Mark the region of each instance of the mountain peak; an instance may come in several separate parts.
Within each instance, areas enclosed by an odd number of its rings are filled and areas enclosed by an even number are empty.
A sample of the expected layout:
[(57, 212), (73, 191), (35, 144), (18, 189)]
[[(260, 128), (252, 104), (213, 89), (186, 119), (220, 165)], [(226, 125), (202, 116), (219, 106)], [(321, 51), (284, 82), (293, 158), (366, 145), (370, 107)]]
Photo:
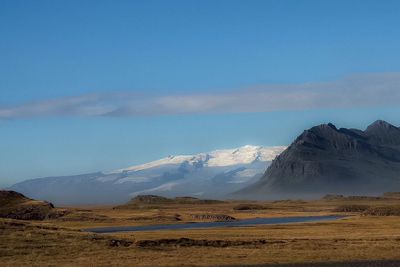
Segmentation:
[(330, 123), (328, 123), (327, 126), (333, 129), (337, 130), (336, 126), (334, 124)]
[(400, 146), (400, 128), (397, 127), (385, 121), (381, 120), (377, 120), (369, 126), (367, 128), (364, 132), (370, 139), (372, 141), (376, 143), (378, 143), (382, 145), (391, 145)]
[(398, 129), (398, 128), (391, 124), (383, 120), (377, 120), (371, 124), (367, 127), (366, 132), (379, 129)]
[[(53, 177), (31, 180), (15, 184), (12, 188), (29, 196), (42, 199), (48, 199), (59, 204), (105, 204), (123, 202), (130, 198), (139, 194), (153, 194), (171, 197), (180, 196), (195, 196), (225, 198), (228, 194), (254, 182), (262, 175), (266, 168), (275, 157), (287, 147), (268, 147), (248, 145), (236, 148), (215, 150), (208, 152), (190, 155), (171, 155), (158, 160), (110, 172), (86, 175), (79, 175), (67, 177)], [(62, 192), (62, 194), (54, 194), (54, 192)], [(0, 194), (0, 208), (1, 206), (1, 192)]]
[(313, 131), (324, 131), (328, 130), (328, 131), (332, 130), (337, 131), (337, 129), (335, 125), (331, 123), (327, 123), (329, 124), (322, 124), (315, 126), (308, 130)]
[(342, 128), (338, 130), (333, 124), (322, 124), (305, 131), (270, 165), (262, 178), (255, 184), (243, 190), (243, 192), (262, 193), (272, 194), (276, 192), (295, 195), (300, 194), (314, 194), (333, 192), (337, 193), (368, 192), (379, 192), (393, 188), (400, 188), (399, 174), (400, 170), (400, 129), (382, 120), (378, 120), (369, 126), (366, 131)]
[(140, 171), (152, 168), (156, 168), (161, 166), (170, 165), (188, 164), (195, 165), (205, 165), (211, 167), (218, 167), (240, 164), (248, 164), (254, 161), (271, 161), (287, 147), (279, 146), (266, 147), (251, 145), (246, 145), (233, 149), (223, 149), (191, 155), (169, 155), (168, 157), (147, 163), (113, 171), (111, 173), (127, 172)]

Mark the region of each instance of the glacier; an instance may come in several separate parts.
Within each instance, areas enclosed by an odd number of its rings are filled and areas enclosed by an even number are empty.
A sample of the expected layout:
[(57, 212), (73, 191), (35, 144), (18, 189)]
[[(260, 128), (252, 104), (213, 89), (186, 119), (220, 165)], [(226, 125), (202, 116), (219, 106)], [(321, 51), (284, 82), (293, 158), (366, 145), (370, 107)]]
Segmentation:
[(276, 146), (268, 147), (248, 145), (237, 148), (215, 150), (210, 152), (191, 155), (182, 155), (170, 156), (150, 162), (110, 171), (70, 176), (47, 177), (27, 180), (14, 185), (10, 188), (33, 198), (47, 200), (59, 205), (94, 204), (117, 204), (122, 203), (139, 194), (154, 194), (168, 197), (185, 196), (220, 199), (227, 198), (231, 193), (255, 182), (262, 176), (272, 160), (284, 150), (286, 146)]

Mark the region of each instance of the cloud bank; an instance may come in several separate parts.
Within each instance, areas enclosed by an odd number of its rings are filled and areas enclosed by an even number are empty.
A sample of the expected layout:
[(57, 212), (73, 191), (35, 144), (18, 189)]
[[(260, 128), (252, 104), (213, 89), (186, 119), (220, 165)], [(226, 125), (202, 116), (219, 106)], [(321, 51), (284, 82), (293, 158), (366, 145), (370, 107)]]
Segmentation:
[(124, 116), (128, 117), (188, 114), (238, 113), (317, 109), (324, 108), (342, 108), (388, 106), (400, 105), (400, 73), (381, 73), (379, 74), (364, 74), (352, 75), (340, 80), (329, 82), (294, 84), (268, 84), (226, 92), (187, 93), (164, 95), (151, 95), (143, 93), (118, 92), (102, 93), (97, 93), (53, 99), (21, 104), (13, 106), (7, 106), (0, 107), (0, 119), (36, 118), (41, 117), (71, 116), (90, 117), (96, 116), (119, 117)]

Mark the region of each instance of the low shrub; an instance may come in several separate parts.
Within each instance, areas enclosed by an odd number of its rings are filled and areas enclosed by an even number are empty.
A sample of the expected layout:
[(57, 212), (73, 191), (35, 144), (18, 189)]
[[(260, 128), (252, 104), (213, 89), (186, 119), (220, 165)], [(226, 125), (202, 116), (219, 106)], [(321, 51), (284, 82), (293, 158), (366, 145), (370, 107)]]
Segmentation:
[(338, 212), (363, 212), (369, 209), (371, 207), (367, 205), (366, 205), (346, 204), (348, 205), (342, 205), (336, 208), (335, 211)]
[(373, 207), (363, 211), (363, 215), (372, 216), (400, 216), (400, 206), (384, 206), (382, 207)]
[(234, 205), (233, 210), (260, 210), (265, 209), (267, 208), (263, 206), (258, 204), (240, 204), (235, 206)]

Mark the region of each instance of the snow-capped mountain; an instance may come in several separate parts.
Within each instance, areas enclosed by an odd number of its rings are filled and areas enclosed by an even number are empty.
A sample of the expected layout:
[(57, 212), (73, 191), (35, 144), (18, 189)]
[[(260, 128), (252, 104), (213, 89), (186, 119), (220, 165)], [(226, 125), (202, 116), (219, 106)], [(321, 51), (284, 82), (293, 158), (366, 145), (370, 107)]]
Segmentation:
[(10, 188), (37, 199), (43, 199), (60, 204), (119, 203), (126, 201), (137, 194), (154, 194), (166, 196), (192, 196), (214, 198), (224, 198), (230, 193), (242, 188), (254, 182), (262, 176), (270, 162), (286, 148), (282, 146), (269, 147), (253, 146), (249, 145), (234, 149), (217, 150), (207, 153), (202, 153), (194, 155), (187, 155), (169, 156), (162, 159), (109, 172), (102, 172), (73, 176), (51, 177), (28, 180), (14, 185)]
[(208, 153), (202, 153), (195, 155), (187, 155), (169, 156), (165, 158), (140, 165), (137, 165), (115, 171), (113, 172), (134, 171), (138, 171), (158, 167), (164, 165), (170, 165), (186, 163), (194, 166), (200, 164), (204, 167), (222, 167), (240, 164), (249, 164), (255, 161), (271, 161), (275, 158), (277, 154), (281, 153), (286, 148), (281, 146), (269, 147), (247, 145), (239, 148), (233, 149), (216, 150)]

